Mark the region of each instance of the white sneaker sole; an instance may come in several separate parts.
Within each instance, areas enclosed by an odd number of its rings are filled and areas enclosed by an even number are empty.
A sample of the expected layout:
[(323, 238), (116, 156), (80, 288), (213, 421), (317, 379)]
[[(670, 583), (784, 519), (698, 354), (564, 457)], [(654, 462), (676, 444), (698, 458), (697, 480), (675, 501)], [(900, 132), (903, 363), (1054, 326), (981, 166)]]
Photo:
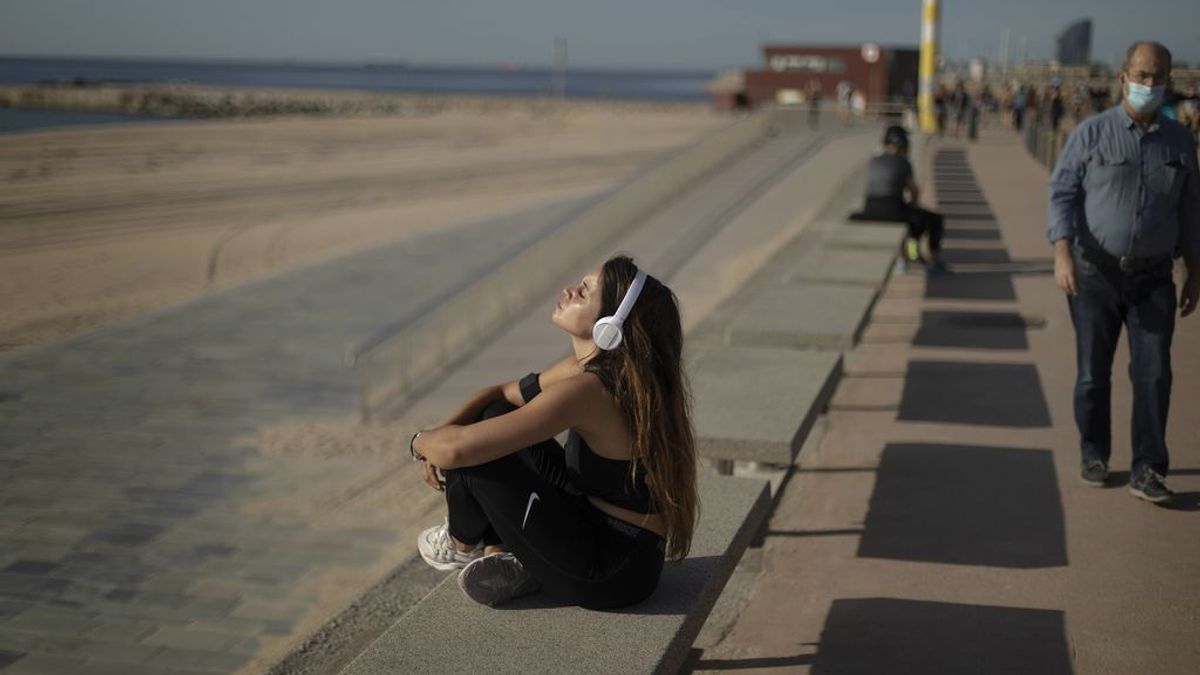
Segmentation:
[(1129, 490), (1132, 495), (1142, 500), (1157, 504), (1171, 500), (1174, 495), (1163, 495), (1156, 497), (1151, 496), (1135, 488), (1131, 487)]
[(422, 552), (422, 558), (430, 567), (442, 571), (460, 570), (466, 567), (469, 562), (450, 562), (448, 563), (435, 561), (427, 557)]

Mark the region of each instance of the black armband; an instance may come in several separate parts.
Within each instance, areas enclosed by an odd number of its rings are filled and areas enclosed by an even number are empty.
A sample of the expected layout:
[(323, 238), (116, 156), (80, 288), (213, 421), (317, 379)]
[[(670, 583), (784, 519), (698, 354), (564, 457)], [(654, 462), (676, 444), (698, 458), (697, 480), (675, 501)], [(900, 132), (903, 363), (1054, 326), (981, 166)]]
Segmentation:
[(519, 387), (524, 403), (528, 403), (540, 393), (541, 389), (539, 381), (539, 373), (535, 372), (531, 372), (519, 381)]

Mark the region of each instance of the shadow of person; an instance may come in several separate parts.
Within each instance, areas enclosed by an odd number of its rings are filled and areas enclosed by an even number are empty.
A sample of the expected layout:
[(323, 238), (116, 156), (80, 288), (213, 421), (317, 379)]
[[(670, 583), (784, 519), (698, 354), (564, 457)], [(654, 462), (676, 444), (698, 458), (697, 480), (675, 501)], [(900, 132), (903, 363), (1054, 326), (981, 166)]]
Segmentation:
[(1171, 500), (1155, 505), (1167, 510), (1190, 512), (1200, 511), (1200, 492), (1184, 492), (1180, 493), (1176, 493)]
[(1130, 471), (1110, 471), (1108, 479), (1105, 484), (1105, 487), (1120, 487), (1128, 485), (1130, 478)]

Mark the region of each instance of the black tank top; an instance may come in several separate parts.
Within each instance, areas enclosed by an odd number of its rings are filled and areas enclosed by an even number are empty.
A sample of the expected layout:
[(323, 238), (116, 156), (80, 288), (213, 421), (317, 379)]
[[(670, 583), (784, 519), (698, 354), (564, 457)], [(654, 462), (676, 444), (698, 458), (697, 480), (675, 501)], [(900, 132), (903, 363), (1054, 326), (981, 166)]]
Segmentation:
[[(582, 494), (598, 498), (616, 506), (643, 514), (650, 513), (650, 491), (645, 481), (644, 469), (638, 464), (632, 477), (630, 470), (631, 461), (606, 458), (595, 453), (574, 429), (568, 431), (564, 452), (569, 478)], [(527, 404), (541, 391), (537, 373), (531, 373), (520, 381), (520, 390)]]

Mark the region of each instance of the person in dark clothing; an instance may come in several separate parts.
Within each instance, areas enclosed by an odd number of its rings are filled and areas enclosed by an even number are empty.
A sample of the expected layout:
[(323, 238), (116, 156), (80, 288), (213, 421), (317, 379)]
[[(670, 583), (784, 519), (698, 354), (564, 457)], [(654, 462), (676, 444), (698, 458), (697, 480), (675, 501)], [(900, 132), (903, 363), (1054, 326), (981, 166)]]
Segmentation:
[[(681, 363), (682, 329), (677, 299), (670, 289), (635, 266), (630, 258), (618, 255), (562, 291), (551, 320), (569, 336), (574, 353), (541, 372), (483, 390), (466, 401), (442, 426), (415, 434), (409, 447), (414, 459), (422, 463), (427, 484), (447, 495), (447, 523), (426, 529), (418, 538), (418, 548), (425, 561), (437, 569), (459, 570), (458, 585), (471, 600), (492, 606), (540, 590), (562, 602), (600, 610), (640, 603), (656, 589), (665, 558), (682, 559), (688, 554), (698, 509), (696, 452), (689, 412), (689, 396)], [(566, 430), (566, 445), (559, 445), (554, 436)]]
[(820, 80), (812, 77), (809, 82), (807, 90), (809, 111), (809, 125), (811, 129), (817, 129), (819, 125), (821, 109), (822, 87)]
[(944, 136), (947, 124), (948, 102), (949, 97), (944, 87), (939, 86), (934, 95), (934, 115), (937, 127), (937, 132), (940, 137)]
[[(927, 260), (926, 273), (932, 276), (947, 274), (949, 270), (941, 259), (941, 241), (944, 230), (943, 215), (918, 207), (919, 189), (915, 181), (911, 164), (907, 158), (909, 145), (908, 134), (902, 127), (892, 126), (887, 129), (883, 138), (884, 152), (872, 158), (867, 168), (864, 206), (861, 212), (851, 215), (852, 219), (904, 222), (908, 224), (909, 235), (902, 247), (899, 268), (905, 270), (909, 262), (921, 262)], [(922, 258), (919, 253), (919, 241), (923, 235), (928, 239), (928, 258)]]
[(1030, 104), (1030, 94), (1025, 85), (1019, 85), (1013, 97), (1012, 112), (1013, 128), (1017, 131), (1022, 131), (1024, 124), (1025, 113)]
[(1061, 91), (1059, 87), (1054, 87), (1051, 94), (1049, 104), (1049, 114), (1052, 131), (1057, 132), (1058, 131), (1065, 112), (1065, 107)]
[(961, 136), (962, 128), (969, 115), (972, 104), (972, 100), (963, 83), (959, 82), (956, 85), (950, 96), (950, 109), (953, 115), (954, 121), (954, 134), (956, 138)]

